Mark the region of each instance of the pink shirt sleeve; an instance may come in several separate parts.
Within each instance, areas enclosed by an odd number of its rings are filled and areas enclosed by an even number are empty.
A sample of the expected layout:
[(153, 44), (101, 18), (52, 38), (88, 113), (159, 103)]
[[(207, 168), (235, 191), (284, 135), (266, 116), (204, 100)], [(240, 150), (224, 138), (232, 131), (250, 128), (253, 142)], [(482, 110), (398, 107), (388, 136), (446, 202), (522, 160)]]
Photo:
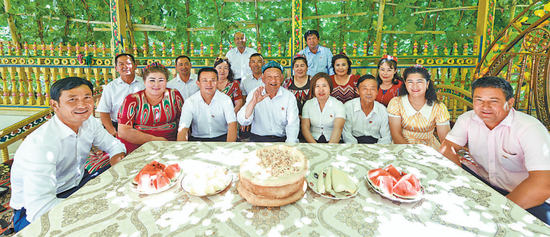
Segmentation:
[(550, 170), (550, 136), (547, 131), (545, 127), (541, 124), (534, 124), (524, 129), (521, 134), (519, 134), (518, 140), (524, 153), (525, 161), (525, 167), (527, 171), (546, 170)]
[(472, 118), (471, 119), (470, 113), (466, 114), (460, 115), (452, 129), (447, 135), (444, 140), (448, 140), (458, 145), (463, 146), (468, 142), (468, 131), (470, 123)]

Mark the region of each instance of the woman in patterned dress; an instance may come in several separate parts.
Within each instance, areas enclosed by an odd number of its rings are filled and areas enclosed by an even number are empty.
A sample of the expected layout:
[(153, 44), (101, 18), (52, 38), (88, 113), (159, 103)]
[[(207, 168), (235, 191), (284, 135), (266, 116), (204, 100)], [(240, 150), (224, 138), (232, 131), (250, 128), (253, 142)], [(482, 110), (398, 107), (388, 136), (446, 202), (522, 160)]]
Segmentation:
[(332, 96), (344, 103), (358, 97), (356, 89), (356, 83), (360, 76), (361, 75), (351, 75), (351, 60), (343, 53), (337, 55), (332, 58), (332, 66), (335, 74), (331, 76), (332, 81), (334, 86), (331, 96)]
[(227, 95), (233, 100), (235, 113), (237, 113), (244, 104), (243, 101), (242, 91), (241, 91), (239, 82), (235, 80), (233, 71), (231, 69), (231, 65), (226, 57), (220, 57), (215, 60), (214, 67), (218, 73), (218, 90), (219, 90)]
[(143, 75), (145, 86), (145, 90), (134, 93), (127, 96), (122, 104), (118, 114), (118, 138), (125, 144), (128, 154), (143, 144), (150, 141), (177, 141), (177, 130), (184, 100), (180, 93), (175, 89), (166, 88), (169, 75), (168, 71), (162, 64), (154, 63), (144, 68)]
[(375, 100), (387, 107), (391, 99), (395, 97), (399, 96), (399, 90), (403, 84), (403, 80), (397, 72), (397, 58), (390, 55), (384, 55), (378, 64), (378, 71), (376, 79), (377, 79), (380, 86), (379, 93)]
[(434, 135), (434, 129), (437, 128), (437, 133), (440, 140), (443, 141), (450, 130), (449, 120), (450, 116), (446, 106), (438, 101), (434, 83), (430, 79), (430, 74), (425, 68), (419, 65), (415, 65), (406, 69), (404, 73), (404, 77), (405, 81), (404, 85), (400, 90), (400, 96), (392, 99), (388, 105), (389, 121), (390, 129), (392, 138), (395, 144), (423, 144), (439, 150), (440, 146), (440, 142)]
[(302, 109), (309, 96), (310, 90), (310, 77), (307, 73), (308, 67), (307, 60), (304, 56), (297, 54), (294, 59), (292, 66), (294, 73), (294, 75), (287, 78), (283, 81), (282, 87), (287, 89), (295, 95), (297, 101), (297, 105), (299, 110), (299, 116), (303, 115), (302, 114)]

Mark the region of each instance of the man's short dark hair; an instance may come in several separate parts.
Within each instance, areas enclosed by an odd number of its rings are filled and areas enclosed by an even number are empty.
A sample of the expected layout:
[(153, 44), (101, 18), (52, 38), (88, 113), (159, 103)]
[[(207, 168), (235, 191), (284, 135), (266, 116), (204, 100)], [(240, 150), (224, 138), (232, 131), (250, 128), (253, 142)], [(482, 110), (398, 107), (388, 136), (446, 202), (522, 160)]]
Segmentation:
[(319, 32), (316, 30), (309, 30), (307, 31), (306, 31), (304, 35), (304, 38), (307, 42), (307, 38), (308, 36), (313, 34), (314, 35), (319, 39), (320, 39)]
[(263, 57), (262, 54), (258, 53), (254, 53), (248, 58), (251, 59), (253, 57), (258, 57), (262, 58), (263, 61)]
[(115, 67), (118, 62), (118, 59), (123, 56), (127, 56), (130, 57), (134, 65), (135, 63), (136, 65), (135, 61), (134, 56), (130, 54), (123, 53), (118, 55), (115, 58)]
[(57, 81), (51, 86), (50, 91), (51, 99), (56, 101), (59, 102), (59, 98), (60, 98), (62, 91), (70, 90), (78, 87), (82, 85), (85, 85), (89, 87), (92, 92), (93, 92), (93, 84), (89, 81), (85, 79), (78, 77), (68, 77)]
[(197, 80), (200, 81), (200, 76), (202, 73), (209, 72), (214, 72), (216, 75), (216, 79), (218, 79), (218, 73), (216, 69), (208, 67), (204, 67), (206, 68), (201, 68), (198, 72)]
[(375, 81), (377, 85), (377, 89), (380, 89), (380, 83), (378, 81), (373, 75), (367, 74), (368, 75), (364, 75), (359, 78), (357, 82), (357, 88), (359, 88), (360, 84), (365, 81), (368, 80), (373, 80)]
[(506, 100), (510, 100), (514, 95), (513, 94), (513, 89), (509, 82), (502, 78), (494, 76), (486, 76), (488, 77), (483, 77), (478, 79), (473, 82), (471, 86), (472, 92), (472, 98), (474, 95), (475, 89), (478, 88), (494, 88), (501, 89), (503, 92), (506, 98)]
[(178, 60), (182, 58), (184, 58), (188, 59), (189, 62), (191, 62), (190, 58), (188, 56), (184, 55), (182, 55), (178, 56), (175, 60), (174, 63), (177, 65)]

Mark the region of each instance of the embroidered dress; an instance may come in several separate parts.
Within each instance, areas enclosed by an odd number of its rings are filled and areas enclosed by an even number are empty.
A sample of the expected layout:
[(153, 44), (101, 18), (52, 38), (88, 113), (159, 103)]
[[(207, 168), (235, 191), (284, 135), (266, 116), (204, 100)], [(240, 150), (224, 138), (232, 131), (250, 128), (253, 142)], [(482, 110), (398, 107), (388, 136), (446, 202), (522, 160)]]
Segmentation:
[(242, 92), (240, 88), (240, 83), (235, 80), (232, 82), (228, 82), (226, 86), (221, 92), (222, 92), (229, 96), (232, 99), (234, 106), (238, 100), (242, 99)]
[[(175, 89), (166, 89), (163, 100), (156, 105), (151, 105), (147, 99), (144, 90), (128, 95), (125, 99), (118, 114), (118, 123), (132, 126), (136, 130), (159, 137), (163, 137), (171, 141), (177, 141), (177, 130), (184, 101), (180, 93)], [(134, 144), (119, 138), (125, 145), (127, 149), (127, 154), (139, 147), (139, 144)]]
[(382, 90), (380, 87), (378, 94), (375, 100), (387, 107), (392, 98), (399, 96), (399, 91), (403, 83), (402, 81), (399, 81), (397, 85), (391, 85), (393, 86), (386, 90)]
[(296, 98), (297, 104), (299, 111), (299, 115), (302, 115), (302, 110), (304, 105), (307, 100), (310, 90), (310, 76), (308, 76), (307, 82), (303, 87), (299, 87), (294, 84), (294, 79), (293, 77), (289, 77), (283, 82), (282, 87), (289, 90), (289, 91), (293, 93)]
[(331, 95), (339, 100), (343, 103), (347, 103), (346, 102), (358, 97), (358, 95), (356, 91), (356, 85), (357, 81), (360, 77), (360, 75), (350, 75), (349, 78), (348, 82), (344, 85), (339, 85), (336, 83), (334, 75), (331, 76), (331, 77), (334, 87), (332, 92)]
[(390, 117), (401, 117), (401, 123), (403, 130), (403, 137), (411, 144), (423, 144), (431, 147), (437, 150), (440, 148), (440, 143), (434, 135), (434, 130), (437, 125), (448, 125), (450, 117), (449, 113), (446, 107), (443, 103), (436, 103), (434, 102), (432, 106), (424, 105), (418, 112), (413, 108), (408, 99), (408, 95), (396, 97), (390, 101), (387, 109)]

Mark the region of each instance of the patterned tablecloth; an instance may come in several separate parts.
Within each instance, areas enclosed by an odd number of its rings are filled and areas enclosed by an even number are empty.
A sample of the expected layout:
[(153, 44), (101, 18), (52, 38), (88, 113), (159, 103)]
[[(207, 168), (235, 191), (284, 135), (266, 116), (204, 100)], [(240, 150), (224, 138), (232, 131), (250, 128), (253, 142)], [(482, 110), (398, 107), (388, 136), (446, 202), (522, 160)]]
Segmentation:
[[(408, 236), (421, 234), (427, 236), (531, 236), (550, 235), (549, 227), (451, 162), (429, 147), (420, 145), (347, 145), (291, 144), (306, 154), (310, 161), (310, 170), (316, 170), (330, 164), (341, 168), (358, 178), (360, 190), (356, 197), (343, 200), (334, 200), (323, 197), (308, 189), (304, 197), (295, 203), (278, 208), (253, 207), (237, 193), (235, 180), (230, 188), (219, 194), (207, 197), (194, 197), (183, 190), (179, 183), (165, 192), (149, 195), (138, 194), (130, 190), (130, 182), (143, 166), (153, 160), (165, 163), (179, 163), (186, 172), (208, 164), (224, 165), (237, 175), (244, 155), (267, 144), (255, 143), (222, 143), (150, 142), (135, 151), (109, 170), (90, 182), (80, 190), (23, 230), (20, 236), (258, 236)], [(390, 164), (416, 175), (420, 180), (425, 189), (424, 199), (416, 203), (406, 204), (391, 201), (382, 197), (369, 187), (364, 178), (368, 170), (389, 165)]]

